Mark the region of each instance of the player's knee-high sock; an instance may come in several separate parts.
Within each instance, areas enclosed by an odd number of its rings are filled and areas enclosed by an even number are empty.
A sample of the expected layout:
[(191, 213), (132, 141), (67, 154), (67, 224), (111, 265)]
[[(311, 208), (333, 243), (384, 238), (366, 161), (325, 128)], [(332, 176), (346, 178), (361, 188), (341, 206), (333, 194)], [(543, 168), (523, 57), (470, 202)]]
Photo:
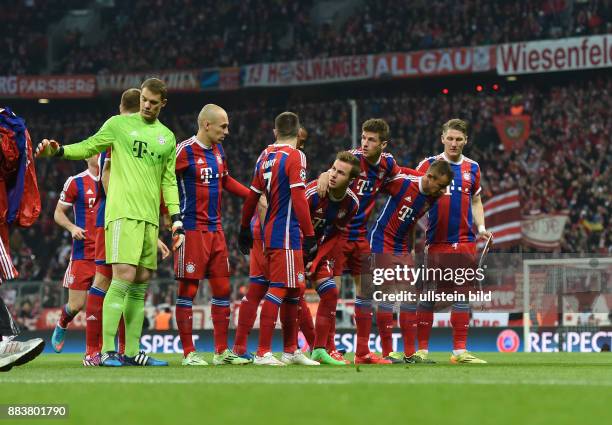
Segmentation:
[(400, 306), (400, 326), (402, 334), (404, 346), (404, 354), (408, 357), (415, 353), (415, 341), (417, 333), (417, 304), (401, 303)]
[(111, 283), (104, 299), (102, 319), (103, 324), (102, 328), (103, 338), (102, 352), (112, 351), (116, 351), (115, 342), (115, 338), (119, 321), (123, 312), (130, 283), (126, 281), (114, 278)]
[(78, 312), (79, 311), (73, 311), (72, 312), (68, 304), (65, 304), (62, 310), (60, 318), (58, 322), (58, 325), (62, 328), (67, 328), (68, 324), (72, 321)]
[(328, 339), (326, 344), (326, 348), (328, 352), (331, 352), (336, 350), (335, 340), (336, 328), (336, 316), (335, 311), (333, 317), (331, 317), (330, 328), (328, 334)]
[[(330, 329), (328, 334), (327, 349), (328, 353), (336, 350), (335, 338), (336, 334), (336, 315), (334, 314), (330, 325)], [(336, 287), (338, 291), (338, 299), (339, 297), (341, 281), (341, 278), (337, 276), (334, 276), (334, 280), (336, 284)]]
[(96, 287), (92, 286), (88, 293), (86, 304), (86, 354), (89, 355), (100, 352), (101, 348), (102, 328), (102, 308), (106, 292)]
[(299, 330), (301, 330), (308, 344), (310, 349), (312, 350), (314, 346), (315, 336), (315, 327), (310, 309), (304, 298), (303, 294), (301, 294), (299, 299), (298, 312), (298, 318)]
[(433, 323), (433, 319), (434, 313), (433, 314), (434, 304), (431, 302), (422, 302), (418, 304), (417, 311), (417, 330), (418, 350), (428, 350), (428, 346), (432, 327)]
[(175, 314), (180, 337), (183, 348), (183, 352), (185, 357), (190, 353), (195, 351), (192, 335), (193, 318), (192, 313), (192, 303), (198, 289), (198, 280), (178, 280), (178, 294), (176, 303)]
[(258, 356), (262, 356), (266, 353), (271, 351), (271, 346), (272, 338), (280, 306), (287, 292), (287, 288), (277, 287), (270, 287), (266, 293), (260, 315), (260, 328), (259, 341), (257, 353)]
[(230, 317), (230, 287), (229, 278), (211, 278), (209, 281), (211, 286), (213, 295), (211, 303), (211, 313), (214, 331), (214, 337), (215, 353), (219, 354), (224, 352), (228, 347), (227, 339)]
[(125, 352), (126, 336), (125, 325), (125, 321), (123, 316), (122, 314), (118, 327), (118, 351), (120, 354), (124, 354)]
[(258, 306), (268, 290), (268, 282), (262, 279), (254, 281), (252, 277), (246, 294), (241, 301), (239, 312), (238, 323), (233, 350), (234, 354), (243, 355), (247, 350), (247, 344), (248, 336), (252, 329), (256, 318)]
[(144, 312), (145, 296), (148, 285), (147, 283), (131, 283), (127, 295), (124, 310), (125, 332), (126, 336), (125, 353), (126, 356), (132, 357), (138, 354), (140, 347), (140, 340), (144, 318)]
[(452, 306), (450, 319), (453, 330), (453, 350), (457, 355), (466, 350), (467, 337), (468, 333), (470, 316), (470, 308), (468, 304), (460, 303), (456, 303)]
[(394, 323), (393, 322), (393, 304), (386, 302), (379, 302), (376, 315), (383, 357), (388, 356), (393, 350), (393, 344), (392, 335)]
[(298, 313), (300, 292), (300, 288), (287, 288), (287, 291), (280, 309), (280, 318), (282, 325), (283, 342), (284, 352), (289, 353), (294, 353), (297, 349), (297, 338), (299, 325), (298, 322)]
[(320, 300), (317, 311), (316, 320), (314, 348), (326, 348), (329, 339), (329, 335), (332, 324), (335, 320), (335, 315), (338, 296), (338, 291), (333, 279), (328, 279), (320, 284), (317, 288), (317, 293), (319, 294)]
[(369, 346), (369, 341), (372, 324), (372, 300), (357, 296), (355, 303), (355, 317), (357, 332), (357, 340), (356, 355), (361, 356), (367, 355), (370, 351)]

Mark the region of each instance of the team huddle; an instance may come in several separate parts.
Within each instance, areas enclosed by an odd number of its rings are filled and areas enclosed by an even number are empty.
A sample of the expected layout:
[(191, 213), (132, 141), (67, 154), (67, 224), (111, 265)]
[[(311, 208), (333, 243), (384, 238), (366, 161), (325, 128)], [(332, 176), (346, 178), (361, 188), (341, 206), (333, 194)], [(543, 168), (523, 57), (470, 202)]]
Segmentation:
[[(217, 105), (206, 104), (197, 117), (198, 131), (194, 136), (177, 144), (173, 133), (157, 119), (168, 98), (164, 82), (153, 78), (122, 94), (120, 113), (106, 121), (97, 133), (80, 143), (65, 145), (45, 138), (36, 148), (36, 156), (87, 161), (87, 170), (67, 180), (56, 208), (54, 220), (72, 234), (73, 250), (63, 283), (70, 295), (53, 334), (52, 343), (55, 352), (62, 351), (67, 326), (79, 311), (86, 310), (86, 352), (82, 363), (86, 366), (164, 366), (169, 363), (153, 358), (140, 349), (146, 292), (151, 273), (157, 269), (158, 249), (164, 259), (171, 251), (159, 238), (160, 225), (171, 229), (177, 291), (175, 315), (183, 350), (184, 366), (203, 366), (209, 363), (194, 349), (192, 304), (201, 280), (207, 279), (212, 292), (211, 309), (214, 343), (213, 365), (345, 365), (349, 363), (335, 345), (335, 322), (341, 276), (349, 272), (355, 284), (356, 364), (433, 363), (427, 353), (435, 306), (433, 302), (400, 302), (399, 320), (405, 351), (393, 352), (394, 303), (378, 302), (375, 310), (383, 356), (372, 353), (370, 346), (374, 306), (368, 281), (368, 257), (380, 255), (394, 263), (407, 264), (415, 253), (415, 233), (418, 219), (427, 214), (425, 254), (427, 265), (460, 267), (476, 263), (476, 240), (491, 237), (485, 226), (478, 164), (461, 154), (467, 141), (467, 124), (455, 118), (442, 125), (443, 154), (424, 159), (415, 169), (399, 166), (387, 149), (389, 142), (389, 127), (383, 119), (369, 119), (362, 124), (361, 147), (338, 153), (328, 171), (309, 182), (305, 149), (307, 134), (296, 113), (283, 112), (274, 119), (274, 143), (264, 148), (257, 160), (249, 188), (230, 176), (223, 144), (230, 131), (227, 111)], [(240, 305), (233, 348), (228, 345), (230, 314), (230, 275), (228, 250), (220, 218), (223, 189), (243, 199), (238, 248), (250, 260), (249, 287)], [(465, 302), (455, 302), (450, 310), (453, 338), (452, 363), (486, 363), (466, 350), (471, 307)], [(315, 289), (320, 299), (314, 321), (303, 296), (308, 283)], [(272, 337), (279, 316), (282, 327), (283, 354), (278, 358), (272, 354)], [(260, 306), (258, 348), (252, 353), (246, 344)], [(387, 199), (377, 218), (367, 227), (379, 193)], [(298, 347), (298, 333), (301, 329), (309, 345), (310, 356)], [(425, 282), (419, 290), (436, 290), (435, 282)], [(461, 264), (448, 264), (448, 254), (461, 259)], [(74, 223), (66, 214), (72, 207)]]

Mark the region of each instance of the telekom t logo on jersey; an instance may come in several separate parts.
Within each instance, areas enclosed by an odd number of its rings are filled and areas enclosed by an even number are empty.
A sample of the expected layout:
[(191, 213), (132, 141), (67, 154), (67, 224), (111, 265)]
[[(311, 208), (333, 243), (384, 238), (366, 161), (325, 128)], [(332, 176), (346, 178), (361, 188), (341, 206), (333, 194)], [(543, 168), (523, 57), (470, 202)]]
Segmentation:
[[(451, 195), (451, 192), (456, 191), (463, 192), (464, 190), (461, 179), (458, 180), (458, 184), (456, 184), (455, 179), (452, 179), (450, 185), (446, 187), (445, 195)], [(471, 185), (472, 184), (468, 182), (468, 187), (465, 188), (465, 192), (469, 192)]]
[(158, 157), (156, 158), (161, 160), (161, 155), (156, 153), (154, 150), (148, 150), (148, 143), (143, 141), (135, 140), (133, 142), (133, 146), (132, 150), (135, 157), (143, 159), (144, 155), (150, 154), (152, 158)]
[(133, 152), (136, 157), (140, 158), (144, 157), (142, 155), (147, 153), (147, 143), (143, 141), (134, 140), (133, 145)]
[(203, 183), (205, 184), (209, 184), (210, 180), (213, 176), (213, 172), (211, 167), (202, 167), (200, 170), (200, 177)]
[(359, 179), (356, 185), (357, 191), (359, 195), (362, 195), (367, 192), (371, 192), (372, 190), (371, 184), (369, 180), (363, 179)]
[(411, 217), (413, 222), (415, 218), (410, 216), (412, 215), (413, 210), (414, 209), (406, 205), (403, 205), (400, 210), (399, 209), (398, 216), (399, 220), (404, 221), (405, 221), (407, 217)]

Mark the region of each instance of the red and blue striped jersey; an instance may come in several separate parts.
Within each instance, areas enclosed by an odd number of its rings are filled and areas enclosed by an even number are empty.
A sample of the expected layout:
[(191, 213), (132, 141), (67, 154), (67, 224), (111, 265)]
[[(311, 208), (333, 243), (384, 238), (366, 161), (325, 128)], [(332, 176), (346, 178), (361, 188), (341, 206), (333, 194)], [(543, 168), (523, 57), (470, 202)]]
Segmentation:
[(183, 225), (186, 230), (199, 230), (212, 232), (222, 231), (221, 214), (221, 206), (223, 183), (223, 179), (229, 172), (224, 151), (221, 144), (214, 144), (209, 149), (194, 136), (178, 144), (177, 148), (176, 171)]
[(108, 161), (110, 161), (111, 155), (111, 150), (109, 147), (107, 150), (99, 154), (98, 161), (98, 173), (97, 192), (97, 196), (95, 204), (97, 212), (96, 215), (96, 221), (95, 226), (105, 228), (105, 216), (106, 194), (103, 187), (102, 180), (102, 176), (104, 164)]
[(286, 144), (274, 144), (268, 146), (260, 155), (256, 163), (254, 175), (251, 185), (251, 189), (260, 194), (265, 193), (268, 204), (264, 224), (264, 244), (266, 248), (301, 250), (301, 234), (298, 220), (292, 207), (291, 188), (305, 185), (306, 175), (306, 157), (302, 152)]
[(378, 192), (385, 181), (386, 180), (400, 173), (400, 169), (395, 160), (391, 154), (383, 152), (379, 160), (376, 164), (370, 164), (367, 160), (361, 149), (355, 149), (350, 151), (361, 161), (361, 170), (360, 174), (353, 182), (350, 188), (357, 195), (359, 202), (359, 207), (358, 211), (347, 227), (348, 235), (348, 240), (353, 241), (365, 236), (367, 232), (366, 225), (375, 204), (375, 199)]
[(436, 198), (422, 193), (422, 173), (415, 172), (414, 174), (400, 174), (388, 180), (380, 191), (390, 194), (374, 225), (369, 231), (369, 240), (372, 253), (391, 253), (400, 255), (410, 253), (411, 247), (410, 233), (418, 221), (429, 209), (431, 205), (435, 203)]
[(320, 244), (325, 240), (344, 230), (346, 226), (355, 215), (359, 208), (359, 201), (357, 197), (350, 188), (347, 188), (345, 196), (341, 199), (337, 200), (333, 198), (329, 192), (324, 197), (320, 197), (317, 192), (317, 180), (310, 182), (306, 187), (306, 195), (309, 207), (311, 218), (316, 235)]
[(475, 241), (475, 235), (473, 231), (472, 198), (481, 193), (480, 178), (480, 169), (478, 163), (462, 155), (460, 162), (450, 162), (443, 153), (436, 156), (426, 158), (418, 165), (417, 170), (425, 173), (434, 160), (445, 160), (449, 162), (454, 173), (454, 178), (444, 193), (428, 213), (428, 226), (426, 234), (427, 244), (443, 243), (448, 244), (471, 242)]
[(96, 207), (97, 187), (98, 177), (90, 175), (89, 171), (85, 171), (67, 179), (60, 196), (59, 202), (64, 205), (72, 206), (74, 217), (74, 224), (86, 231), (84, 240), (73, 240), (71, 256), (72, 260), (95, 259), (95, 239)]

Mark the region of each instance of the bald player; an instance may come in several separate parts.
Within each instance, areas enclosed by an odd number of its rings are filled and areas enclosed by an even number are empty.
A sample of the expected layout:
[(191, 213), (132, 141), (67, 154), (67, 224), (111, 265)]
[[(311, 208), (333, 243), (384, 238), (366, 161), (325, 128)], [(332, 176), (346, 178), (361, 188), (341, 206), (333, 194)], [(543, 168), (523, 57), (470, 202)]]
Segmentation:
[(208, 363), (197, 354), (192, 339), (192, 303), (198, 289), (198, 281), (207, 278), (211, 287), (213, 296), (211, 310), (214, 333), (215, 353), (213, 359), (213, 365), (232, 364), (244, 364), (250, 362), (236, 355), (228, 348), (227, 340), (230, 312), (230, 292), (228, 252), (221, 221), (221, 202), (223, 189), (244, 199), (249, 194), (249, 189), (238, 182), (229, 175), (225, 154), (222, 144), (229, 132), (228, 115), (224, 109), (214, 104), (208, 104), (203, 107), (198, 116), (198, 131), (196, 135), (180, 143), (177, 148), (176, 172), (179, 191), (181, 214), (185, 232), (185, 242), (174, 254), (174, 266), (178, 287), (178, 293), (176, 305), (176, 319), (184, 353), (183, 366), (204, 366)]

